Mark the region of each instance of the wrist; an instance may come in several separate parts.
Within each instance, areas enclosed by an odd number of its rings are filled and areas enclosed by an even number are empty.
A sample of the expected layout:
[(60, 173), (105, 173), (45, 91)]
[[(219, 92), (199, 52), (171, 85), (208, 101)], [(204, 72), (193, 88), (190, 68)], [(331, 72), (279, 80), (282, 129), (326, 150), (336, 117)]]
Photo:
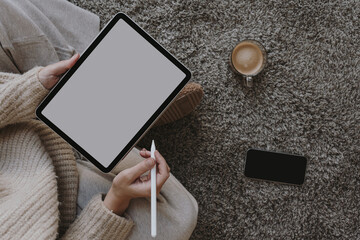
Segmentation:
[(114, 213), (118, 215), (122, 215), (128, 207), (130, 203), (130, 198), (124, 196), (120, 196), (117, 194), (115, 194), (114, 189), (111, 187), (109, 191), (105, 197), (104, 202), (105, 207), (112, 211)]

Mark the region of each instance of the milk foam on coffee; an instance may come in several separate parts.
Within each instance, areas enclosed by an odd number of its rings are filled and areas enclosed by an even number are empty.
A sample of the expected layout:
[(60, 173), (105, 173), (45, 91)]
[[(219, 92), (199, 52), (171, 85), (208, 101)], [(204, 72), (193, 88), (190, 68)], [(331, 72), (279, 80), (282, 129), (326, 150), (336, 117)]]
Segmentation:
[(232, 56), (232, 63), (235, 69), (241, 73), (245, 75), (252, 75), (256, 74), (260, 71), (263, 64), (264, 58), (262, 52), (257, 45), (251, 42), (244, 41), (237, 45), (233, 51)]

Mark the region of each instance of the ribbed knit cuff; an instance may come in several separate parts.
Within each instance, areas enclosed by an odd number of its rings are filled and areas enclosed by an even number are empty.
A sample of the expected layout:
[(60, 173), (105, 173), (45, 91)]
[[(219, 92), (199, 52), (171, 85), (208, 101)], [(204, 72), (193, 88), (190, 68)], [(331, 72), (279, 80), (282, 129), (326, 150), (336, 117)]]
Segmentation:
[[(36, 110), (36, 108), (47, 95), (48, 94), (50, 90), (46, 89), (39, 80), (38, 75), (40, 71), (43, 67), (36, 67), (23, 74), (23, 77), (28, 80), (25, 80), (21, 87), (24, 89), (22, 96), (25, 102), (29, 101), (30, 99), (29, 105), (34, 106), (33, 109)], [(35, 111), (33, 111), (33, 115), (35, 118)]]
[[(14, 89), (10, 95), (10, 99), (13, 99), (13, 103), (17, 105), (16, 111), (18, 111), (17, 116), (20, 119), (31, 119), (35, 118), (35, 111), (37, 107), (49, 92), (49, 90), (44, 87), (41, 83), (38, 78), (38, 72), (44, 67), (34, 67), (34, 68), (25, 73), (16, 79), (17, 80), (9, 83), (13, 86), (9, 87)], [(15, 98), (11, 95), (15, 95)]]
[(23, 74), (22, 78), (24, 81), (20, 83), (18, 87), (20, 91), (22, 91), (21, 95), (21, 99), (22, 103), (17, 110), (19, 110), (18, 114), (19, 118), (27, 120), (36, 118), (35, 112), (37, 107), (49, 92), (49, 90), (44, 87), (41, 83), (38, 78), (38, 72), (44, 67), (36, 67)]
[[(1, 84), (0, 91), (0, 100), (1, 104), (0, 119), (0, 128), (6, 125), (28, 120), (35, 118), (35, 112), (36, 108), (47, 94), (49, 91), (42, 85), (38, 79), (38, 73), (42, 67), (35, 67), (22, 75), (18, 75), (14, 78), (12, 80), (8, 80)], [(0, 79), (2, 79), (9, 74), (6, 73), (0, 73)]]
[(63, 238), (68, 239), (109, 239), (107, 240), (116, 239), (126, 239), (130, 233), (134, 225), (133, 221), (129, 219), (129, 216), (125, 215), (127, 217), (122, 217), (115, 214), (105, 207), (102, 200), (102, 195), (98, 194), (92, 198), (92, 199), (88, 204), (82, 211), (80, 215), (76, 220), (70, 227)]

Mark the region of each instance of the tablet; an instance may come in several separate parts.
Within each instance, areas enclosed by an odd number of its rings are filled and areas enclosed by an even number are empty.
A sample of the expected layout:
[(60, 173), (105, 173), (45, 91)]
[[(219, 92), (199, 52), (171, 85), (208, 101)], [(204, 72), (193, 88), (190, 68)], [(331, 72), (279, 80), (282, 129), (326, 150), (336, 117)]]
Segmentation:
[(36, 116), (58, 134), (103, 172), (108, 172), (125, 156), (152, 125), (190, 79), (190, 71), (126, 15), (119, 12), (104, 28), (85, 51), (76, 63), (60, 80), (38, 107), (36, 111)]

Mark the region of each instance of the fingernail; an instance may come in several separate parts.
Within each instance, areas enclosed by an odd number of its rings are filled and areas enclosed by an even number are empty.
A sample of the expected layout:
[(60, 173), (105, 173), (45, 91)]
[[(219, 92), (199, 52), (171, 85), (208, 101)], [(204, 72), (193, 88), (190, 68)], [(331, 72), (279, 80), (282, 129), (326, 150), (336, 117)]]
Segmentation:
[(77, 53), (73, 55), (72, 58), (77, 58), (81, 55), (78, 53)]

